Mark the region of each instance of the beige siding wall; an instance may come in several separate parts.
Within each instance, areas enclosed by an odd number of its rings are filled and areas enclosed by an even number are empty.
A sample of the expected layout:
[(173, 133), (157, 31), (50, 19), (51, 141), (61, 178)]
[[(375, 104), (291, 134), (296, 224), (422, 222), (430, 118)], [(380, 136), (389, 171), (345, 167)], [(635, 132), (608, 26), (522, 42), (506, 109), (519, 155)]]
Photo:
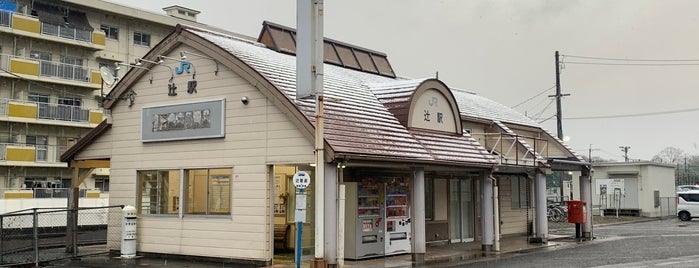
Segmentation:
[[(108, 135), (94, 144), (84, 155), (111, 154), (110, 204), (115, 205), (123, 204), (136, 205), (137, 193), (136, 175), (138, 170), (216, 167), (233, 167), (231, 217), (215, 218), (204, 218), (186, 215), (183, 219), (168, 217), (140, 216), (138, 223), (138, 251), (243, 259), (267, 260), (271, 258), (271, 239), (270, 183), (266, 164), (279, 163), (309, 163), (313, 161), (313, 146), (277, 107), (265, 98), (258, 90), (243, 79), (220, 64), (221, 71), (214, 77), (214, 61), (195, 57), (189, 57), (196, 69), (198, 85), (196, 94), (186, 94), (186, 83), (191, 79), (191, 75), (175, 75), (174, 83), (178, 86), (178, 95), (173, 97), (167, 95), (167, 81), (170, 77), (169, 69), (162, 66), (152, 67), (154, 79), (152, 86), (148, 81), (148, 73), (132, 87), (137, 94), (135, 104), (128, 108), (128, 101), (122, 101), (112, 108), (113, 126)], [(217, 99), (225, 98), (225, 138), (145, 143), (140, 142), (140, 128), (141, 112), (143, 107)], [(175, 58), (180, 56), (173, 54), (183, 50), (203, 54), (188, 47), (179, 47), (169, 56)], [(110, 245), (118, 245), (118, 232), (110, 232)], [(248, 105), (243, 105), (240, 100), (245, 95), (250, 100)], [(165, 63), (174, 68), (178, 62), (171, 61)]]
[(510, 176), (498, 176), (499, 195), (500, 199), (499, 200), (500, 209), (501, 233), (502, 235), (521, 234), (525, 234), (527, 230), (527, 226), (533, 218), (534, 210), (530, 208), (529, 209), (523, 208), (512, 208), (512, 190)]

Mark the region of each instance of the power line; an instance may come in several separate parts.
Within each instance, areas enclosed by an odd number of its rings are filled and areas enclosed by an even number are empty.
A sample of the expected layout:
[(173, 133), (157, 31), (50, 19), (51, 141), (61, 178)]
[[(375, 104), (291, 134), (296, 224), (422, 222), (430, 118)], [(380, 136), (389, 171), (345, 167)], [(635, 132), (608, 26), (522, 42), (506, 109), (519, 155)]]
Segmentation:
[(615, 58), (599, 57), (585, 56), (567, 55), (563, 55), (561, 56), (573, 58), (588, 59), (602, 60), (615, 61), (628, 61), (649, 62), (699, 62), (699, 59), (641, 59), (619, 58)]
[(652, 112), (642, 113), (631, 114), (611, 115), (596, 116), (580, 117), (570, 117), (564, 119), (568, 120), (576, 120), (599, 119), (622, 118), (635, 117), (652, 116), (659, 115), (679, 113), (699, 111), (699, 108), (688, 108), (686, 109), (673, 110), (665, 111)]
[(540, 117), (551, 105), (553, 103), (554, 99), (551, 99), (547, 105), (538, 113), (533, 117), (537, 118)]
[(538, 123), (540, 124), (545, 122), (556, 116), (556, 114), (554, 114), (549, 117), (539, 122)]
[(563, 64), (569, 64), (592, 65), (599, 65), (622, 66), (699, 66), (699, 62), (695, 63), (615, 63), (593, 62), (582, 62), (568, 61), (564, 61)]
[(530, 101), (535, 98), (541, 95), (554, 88), (555, 88), (555, 85), (554, 85), (549, 88), (545, 89), (544, 90), (529, 98), (511, 107), (511, 108), (515, 108), (525, 103)]

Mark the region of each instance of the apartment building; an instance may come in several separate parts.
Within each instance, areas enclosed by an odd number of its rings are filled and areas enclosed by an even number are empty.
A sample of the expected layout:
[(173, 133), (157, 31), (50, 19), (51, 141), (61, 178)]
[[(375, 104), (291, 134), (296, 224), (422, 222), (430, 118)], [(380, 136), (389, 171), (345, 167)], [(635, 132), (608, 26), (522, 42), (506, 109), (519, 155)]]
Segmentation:
[[(121, 77), (130, 68), (139, 68), (135, 61), (168, 35), (177, 24), (185, 24), (207, 29), (221, 30), (196, 22), (198, 11), (178, 6), (165, 7), (163, 15), (104, 1), (84, 0), (51, 1), (31, 0), (0, 0), (0, 189), (42, 188), (69, 188), (72, 174), (66, 163), (60, 161), (59, 156), (105, 118), (105, 112), (100, 106), (100, 99), (109, 93), (112, 81), (103, 81), (102, 77)], [(104, 192), (109, 190), (109, 169), (96, 169), (80, 187), (84, 189), (98, 189)]]

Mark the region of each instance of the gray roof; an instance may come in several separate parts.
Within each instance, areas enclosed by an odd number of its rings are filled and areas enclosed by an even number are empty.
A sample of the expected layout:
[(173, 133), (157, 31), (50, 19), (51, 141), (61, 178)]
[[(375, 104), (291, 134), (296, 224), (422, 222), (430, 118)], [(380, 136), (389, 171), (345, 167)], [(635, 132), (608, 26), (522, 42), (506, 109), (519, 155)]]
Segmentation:
[[(469, 135), (442, 134), (415, 130), (408, 130), (382, 103), (367, 85), (402, 82), (406, 80), (387, 77), (324, 64), (324, 97), (340, 100), (325, 102), (325, 138), (337, 155), (359, 155), (390, 159), (434, 161), (444, 163), (494, 164), (496, 160), (478, 142)], [(281, 91), (304, 113), (308, 120), (314, 123), (314, 100), (296, 100), (295, 77), (295, 57), (273, 51), (255, 43), (199, 29), (187, 27), (185, 30), (199, 36), (242, 60), (257, 71)]]
[(502, 104), (478, 95), (474, 93), (457, 89), (451, 89), (457, 101), (460, 111), (462, 115), (507, 123), (511, 123), (541, 128), (538, 123), (525, 116), (513, 109)]

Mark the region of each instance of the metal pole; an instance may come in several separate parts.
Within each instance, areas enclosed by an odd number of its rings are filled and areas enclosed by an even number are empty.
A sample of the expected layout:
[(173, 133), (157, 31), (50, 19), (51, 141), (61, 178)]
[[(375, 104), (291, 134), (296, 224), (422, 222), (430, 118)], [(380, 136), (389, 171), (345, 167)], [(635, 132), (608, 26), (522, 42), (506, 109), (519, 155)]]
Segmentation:
[(35, 263), (35, 267), (39, 267), (39, 249), (38, 222), (38, 217), (37, 210), (35, 207), (33, 210), (33, 241), (34, 245)]
[(3, 263), (3, 249), (4, 231), (4, 227), (3, 223), (4, 217), (2, 216), (0, 216), (0, 263)]
[[(337, 249), (338, 250), (337, 255), (338, 260), (337, 261), (338, 267), (342, 268), (344, 265), (344, 250), (345, 228), (345, 201), (346, 203), (345, 194), (345, 185), (340, 183), (339, 187), (339, 191), (338, 195), (339, 199), (338, 218), (338, 241), (337, 239), (338, 244)], [(342, 167), (340, 171), (342, 173)]]
[(560, 140), (563, 140), (562, 121), (561, 101), (561, 97), (560, 72), (559, 53), (557, 50), (555, 53), (555, 63), (556, 85), (556, 93), (557, 119), (557, 135)]
[[(295, 254), (295, 258), (296, 268), (300, 268), (302, 251), (302, 237), (303, 219), (295, 218), (297, 231), (296, 237)], [(300, 188), (299, 188), (296, 194), (298, 195), (301, 194), (305, 194), (304, 189)], [(297, 205), (297, 210), (298, 208), (298, 203)]]

